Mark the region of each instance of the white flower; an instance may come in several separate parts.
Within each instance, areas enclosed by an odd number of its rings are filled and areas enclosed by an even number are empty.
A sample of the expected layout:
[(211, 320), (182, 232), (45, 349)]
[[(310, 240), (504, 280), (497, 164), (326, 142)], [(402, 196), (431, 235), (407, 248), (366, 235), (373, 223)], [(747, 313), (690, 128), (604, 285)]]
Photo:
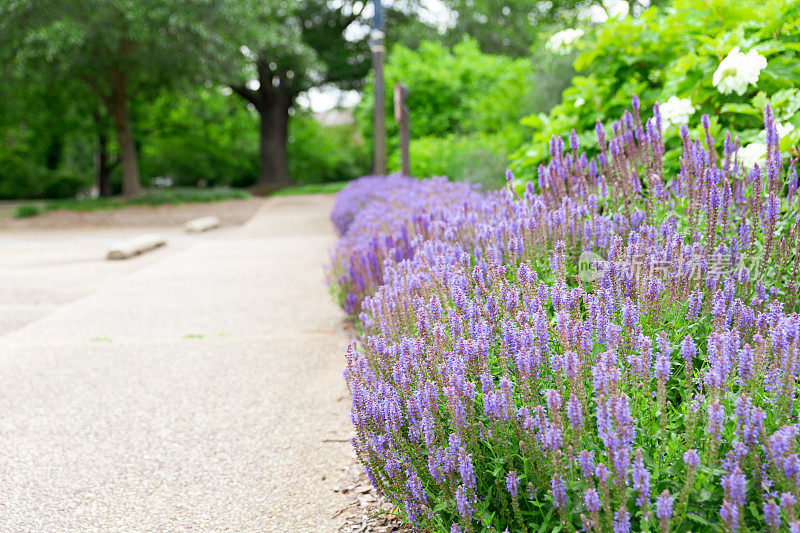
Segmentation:
[(694, 113), (695, 109), (688, 98), (682, 99), (672, 95), (665, 103), (661, 104), (660, 109), (663, 129), (667, 129), (671, 125), (683, 125), (688, 123), (689, 119)]
[(750, 84), (756, 85), (760, 73), (767, 65), (767, 60), (756, 51), (752, 50), (746, 54), (741, 53), (738, 46), (733, 48), (720, 64), (713, 76), (713, 84), (723, 94), (734, 92), (741, 96)]
[(794, 130), (794, 126), (790, 123), (782, 124), (776, 122), (775, 125), (778, 134), (780, 138), (783, 138)]
[(585, 34), (584, 31), (580, 29), (574, 29), (570, 28), (558, 32), (551, 36), (546, 43), (546, 47), (552, 52), (563, 55), (570, 53), (573, 50), (572, 43)]
[(766, 159), (767, 148), (766, 144), (759, 142), (754, 142), (740, 149), (737, 154), (738, 162), (742, 165), (749, 168)]
[(603, 0), (603, 3), (608, 13), (609, 18), (621, 20), (627, 16), (630, 10), (630, 6), (627, 0)]
[(606, 22), (609, 17), (605, 10), (602, 6), (594, 4), (588, 10), (588, 16), (591, 21), (596, 24)]
[[(795, 129), (793, 125), (789, 123), (782, 124), (776, 121), (775, 123), (775, 127), (778, 134), (779, 138), (783, 138), (790, 133)], [(758, 136), (763, 139), (766, 139), (766, 131), (761, 131)]]

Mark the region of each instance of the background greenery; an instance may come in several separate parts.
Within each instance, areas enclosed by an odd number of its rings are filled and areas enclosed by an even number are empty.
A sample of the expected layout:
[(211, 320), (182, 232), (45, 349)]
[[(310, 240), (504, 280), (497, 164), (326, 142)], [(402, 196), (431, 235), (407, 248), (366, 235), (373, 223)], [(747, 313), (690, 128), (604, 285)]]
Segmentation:
[[(568, 84), (573, 72), (570, 64), (573, 57), (556, 55), (542, 47), (533, 55), (519, 58), (482, 52), (477, 39), (466, 37), (451, 48), (440, 42), (423, 41), (415, 51), (399, 43), (392, 50), (385, 67), (385, 85), (390, 89), (399, 81), (409, 88), (411, 174), (418, 176), (446, 175), (452, 178), (496, 186), (503, 182), (509, 154), (531, 135), (532, 131), (519, 120), (532, 113), (545, 112), (560, 100), (560, 93)], [(394, 116), (391, 90), (387, 90), (384, 106), (386, 113), (390, 171), (400, 171), (398, 128)], [(366, 139), (372, 136), (372, 112), (374, 100), (371, 80), (355, 113)]]
[[(660, 8), (652, 7), (637, 17), (629, 17), (597, 26), (581, 40), (582, 53), (575, 60), (575, 69), (581, 72), (564, 92), (562, 102), (547, 113), (532, 114), (521, 121), (535, 133), (512, 157), (512, 168), (522, 178), (534, 178), (538, 166), (548, 158), (548, 142), (553, 135), (566, 137), (573, 128), (578, 132), (582, 149), (596, 150), (595, 123), (599, 120), (607, 126), (629, 107), (634, 93), (641, 98), (645, 117), (651, 116), (650, 108), (657, 101), (663, 103), (673, 96), (690, 99), (696, 111), (690, 120), (690, 127), (699, 129), (701, 114), (714, 115), (712, 129), (720, 150), (727, 131), (738, 137), (742, 146), (756, 140), (763, 127), (763, 106), (770, 101), (780, 122), (794, 125), (795, 131), (784, 139), (782, 147), (786, 150), (800, 140), (799, 90), (800, 82), (800, 2), (793, 0), (746, 1), (733, 3), (721, 0), (698, 2), (691, 0), (674, 0), (670, 5)], [(767, 59), (767, 67), (760, 74), (757, 86), (749, 86), (744, 95), (722, 94), (712, 83), (713, 75), (722, 60), (737, 45), (744, 51), (755, 50)], [(676, 125), (665, 130), (667, 145), (675, 146), (679, 131)], [(674, 149), (666, 156), (673, 170), (677, 169), (679, 149)]]
[[(264, 169), (258, 146), (284, 144), (290, 181), (281, 186), (339, 182), (370, 173), (373, 99), (371, 79), (366, 71), (369, 13), (360, 2), (281, 2), (277, 0), (210, 0), (192, 3), (180, 17), (168, 17), (180, 3), (158, 0), (131, 3), (91, 0), (92, 11), (63, 0), (0, 0), (0, 94), (0, 198), (71, 198), (88, 191), (99, 179), (98, 155), (103, 152), (111, 193), (122, 192), (121, 148), (103, 88), (120, 72), (131, 78), (125, 98), (143, 187), (170, 180), (174, 186), (249, 187), (281, 169)], [(399, 171), (397, 126), (393, 118), (392, 87), (397, 81), (408, 85), (411, 120), (411, 172), (417, 176), (443, 175), (492, 187), (503, 183), (504, 171), (509, 165), (521, 180), (534, 178), (552, 135), (566, 136), (574, 128), (590, 156), (595, 149), (594, 124), (620, 115), (637, 93), (646, 109), (673, 96), (689, 99), (695, 108), (689, 126), (697, 128), (703, 112), (718, 116), (711, 126), (721, 150), (723, 128), (734, 132), (742, 145), (759, 140), (762, 106), (771, 102), (780, 123), (796, 127), (782, 142), (787, 154), (800, 140), (800, 0), (692, 1), (631, 2), (628, 16), (595, 23), (587, 18), (591, 2), (559, 1), (445, 0), (450, 19), (435, 25), (417, 0), (386, 2), (387, 47), (385, 109), (387, 117), (389, 170)], [(744, 95), (722, 95), (712, 82), (713, 72), (733, 46), (763, 54), (769, 65)], [(362, 98), (353, 112), (355, 123), (325, 126), (295, 100), (316, 86), (359, 90)], [(557, 30), (578, 28), (585, 34), (560, 54), (549, 49), (546, 42)], [(268, 87), (282, 90), (287, 100), (276, 110), (262, 103), (278, 97)], [(266, 140), (261, 120), (277, 120), (274, 135)], [(114, 47), (131, 39), (133, 52), (117, 57)], [(664, 132), (671, 147), (679, 129), (673, 125)], [(106, 50), (110, 58), (98, 57), (92, 50)], [(676, 153), (670, 153), (668, 163), (677, 167)]]

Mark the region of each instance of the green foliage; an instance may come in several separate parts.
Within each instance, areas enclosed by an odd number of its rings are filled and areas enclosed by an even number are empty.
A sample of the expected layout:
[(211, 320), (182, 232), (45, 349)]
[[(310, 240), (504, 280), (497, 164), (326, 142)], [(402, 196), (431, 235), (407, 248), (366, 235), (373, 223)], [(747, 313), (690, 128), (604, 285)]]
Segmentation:
[(140, 129), (144, 134), (141, 145), (141, 168), (145, 176), (171, 176), (177, 186), (196, 186), (200, 181), (209, 186), (248, 186), (255, 183), (258, 173), (258, 117), (256, 113), (247, 109), (229, 91), (227, 96), (217, 87), (192, 91), (165, 92), (141, 110)]
[[(516, 114), (522, 113), (519, 100), (510, 100), (524, 92), (524, 86), (532, 69), (528, 61), (481, 53), (476, 41), (466, 38), (451, 49), (437, 42), (422, 42), (416, 52), (401, 45), (395, 46), (387, 61), (384, 72), (386, 91), (385, 105), (387, 120), (387, 131), (390, 138), (396, 137), (398, 131), (393, 112), (393, 87), (399, 81), (409, 88), (410, 129), (412, 138), (427, 136), (440, 136), (477, 128), (483, 131), (493, 131)], [(372, 87), (370, 83), (360, 107), (361, 124), (371, 131)], [(493, 112), (501, 115), (486, 125), (472, 117), (477, 110), (484, 119)]]
[(345, 180), (368, 173), (370, 166), (370, 155), (368, 146), (354, 124), (324, 125), (309, 115), (300, 115), (295, 117), (290, 125), (290, 134), (288, 150), (290, 169), (295, 183), (302, 184), (335, 182)]
[(221, 51), (218, 30), (230, 25), (231, 3), (220, 1), (194, 1), (177, 3), (172, 0), (139, 0), (135, 1), (91, 0), (76, 2), (61, 0), (3, 0), (0, 4), (0, 28), (5, 51), (22, 64), (54, 78), (85, 83), (102, 98), (109, 99), (124, 87), (129, 96), (153, 90), (198, 76), (206, 62), (199, 61), (204, 56), (216, 57)]
[(417, 49), (423, 41), (437, 41), (443, 38), (438, 29), (425, 21), (419, 16), (420, 11), (425, 10), (419, 4), (418, 0), (414, 0), (410, 2), (405, 2), (405, 6), (394, 5), (384, 6), (384, 16), (385, 44), (390, 53), (395, 44), (400, 44), (411, 49)]
[(361, 86), (369, 69), (370, 57), (366, 35), (352, 41), (345, 35), (349, 27), (365, 22), (364, 13), (367, 2), (347, 1), (333, 3), (326, 0), (310, 0), (304, 1), (248, 0), (237, 3), (241, 18), (249, 20), (253, 23), (243, 30), (238, 41), (230, 41), (237, 64), (227, 69), (229, 83), (232, 89), (257, 111), (262, 120), (261, 137), (261, 155), (260, 162), (259, 183), (272, 188), (290, 185), (291, 179), (286, 157), (289, 116), (298, 94), (319, 85), (335, 86), (344, 89), (354, 89)]
[(294, 183), (301, 184), (322, 183), (344, 181), (368, 173), (370, 168), (370, 155), (368, 146), (354, 124), (322, 125), (309, 114), (294, 116), (289, 127), (289, 141), (288, 145), (289, 167)]
[[(258, 176), (258, 113), (242, 106), (235, 96), (223, 94), (217, 87), (189, 93), (166, 93), (143, 110), (141, 120), (142, 130), (147, 134), (142, 143), (141, 156), (143, 174), (147, 176), (170, 176), (178, 186), (195, 186), (201, 181), (210, 186), (228, 185), (238, 187), (250, 186), (256, 183)], [(366, 144), (353, 125), (323, 126), (308, 113), (293, 116), (289, 126), (288, 151), (290, 173), (295, 183), (304, 184), (345, 180), (369, 172), (370, 158)]]
[[(421, 176), (442, 175), (491, 185), (502, 183), (508, 155), (530, 132), (519, 124), (519, 119), (528, 114), (549, 109), (573, 73), (567, 59), (541, 50), (534, 58), (513, 59), (509, 57), (482, 53), (476, 40), (466, 38), (451, 49), (438, 42), (422, 42), (417, 51), (398, 44), (394, 47), (385, 67), (386, 96), (385, 101), (390, 170), (399, 170), (398, 139), (398, 126), (394, 118), (392, 89), (397, 82), (403, 82), (409, 89), (408, 105), (410, 112), (411, 151), (412, 174)], [(370, 85), (357, 109), (357, 117), (366, 138), (372, 137), (373, 92)]]
[(24, 79), (21, 72), (4, 65), (0, 79), (0, 94), (5, 95), (0, 100), (0, 196), (4, 199), (48, 198), (72, 196), (91, 185), (91, 174), (93, 165), (91, 139), (87, 135), (91, 127), (86, 119), (83, 104), (86, 93), (73, 86), (66, 86), (57, 91), (40, 81), (31, 83)]
[(482, 50), (488, 53), (503, 54), (514, 56), (526, 56), (533, 45), (537, 43), (540, 26), (555, 21), (570, 21), (576, 17), (576, 7), (584, 2), (580, 0), (553, 0), (546, 2), (538, 0), (444, 0), (444, 4), (456, 14), (455, 24), (448, 34), (458, 39), (465, 35), (470, 35), (478, 41)]
[(0, 198), (6, 199), (17, 198), (29, 198), (37, 196), (36, 191), (40, 190), (37, 181), (37, 176), (40, 169), (15, 152), (0, 152)]
[(263, 88), (267, 90), (274, 84), (265, 85), (264, 81), (280, 81), (280, 86), (286, 88), (294, 95), (315, 86), (326, 84), (335, 84), (343, 88), (358, 88), (371, 65), (367, 38), (349, 41), (343, 33), (354, 22), (367, 22), (363, 15), (366, 3), (349, 1), (333, 3), (323, 0), (286, 1), (270, 0), (240, 0), (229, 3), (232, 20), (241, 22), (232, 26), (236, 38), (226, 41), (229, 57), (239, 63), (227, 73), (233, 86), (241, 87), (252, 78), (258, 78)]
[(99, 135), (108, 130), (108, 121), (113, 120), (118, 139), (124, 177), (123, 188), (129, 194), (140, 193), (140, 180), (135, 142), (129, 114), (132, 99), (152, 97), (165, 87), (175, 86), (187, 80), (197, 81), (212, 71), (225, 47), (226, 30), (236, 26), (231, 18), (235, 3), (225, 0), (175, 2), (171, 0), (139, 0), (135, 1), (91, 0), (77, 2), (66, 0), (0, 0), (0, 59), (12, 65), (29, 80), (41, 77), (47, 81), (45, 85), (80, 89), (90, 95), (85, 106), (95, 118)]
[(338, 192), (343, 189), (348, 185), (349, 181), (339, 181), (317, 184), (310, 184), (284, 188), (277, 191), (270, 196), (277, 196), (275, 197), (304, 195), (311, 194), (333, 194)]
[[(643, 107), (648, 108), (658, 101), (663, 104), (672, 96), (689, 99), (696, 110), (690, 119), (690, 127), (697, 128), (701, 114), (717, 115), (720, 119), (714, 126), (715, 131), (726, 129), (737, 135), (742, 145), (757, 140), (761, 125), (761, 112), (767, 101), (771, 102), (779, 122), (800, 127), (800, 115), (796, 114), (800, 98), (797, 88), (800, 83), (800, 2), (779, 0), (732, 2), (713, 0), (700, 3), (689, 0), (676, 0), (671, 7), (663, 10), (650, 8), (639, 17), (629, 17), (617, 22), (610, 21), (599, 27), (594, 38), (587, 36), (582, 40), (589, 45), (575, 62), (575, 69), (586, 73), (573, 79), (572, 86), (564, 91), (562, 102), (546, 114), (531, 115), (522, 122), (536, 131), (531, 140), (512, 157), (512, 167), (519, 176), (534, 178), (538, 166), (548, 158), (548, 141), (553, 135), (565, 136), (574, 128), (578, 133), (582, 146), (591, 152), (597, 147), (593, 131), (596, 120), (606, 123), (621, 115), (631, 102), (631, 95), (636, 94), (641, 98)], [(750, 85), (743, 95), (721, 93), (713, 83), (713, 76), (721, 61), (737, 45), (745, 52), (755, 50), (767, 60), (767, 66), (761, 73), (756, 87)], [(665, 130), (666, 145), (677, 146), (678, 126), (674, 125)], [(674, 148), (666, 157), (673, 171), (677, 164), (677, 153)], [(725, 137), (718, 135), (719, 149)]]
[[(450, 134), (443, 137), (430, 136), (411, 140), (410, 147), (411, 176), (447, 176), (472, 183), (479, 183), (485, 188), (496, 188), (505, 183), (504, 179), (508, 152), (504, 139), (499, 135), (494, 134), (475, 133), (462, 135)], [(400, 169), (399, 153), (395, 151), (388, 164), (391, 169)]]
[(44, 211), (41, 206), (37, 204), (24, 204), (19, 206), (14, 210), (13, 215), (14, 218), (28, 218), (38, 216)]
[(56, 210), (87, 211), (95, 211), (124, 208), (132, 206), (147, 205), (151, 206), (162, 205), (175, 205), (187, 203), (205, 203), (229, 200), (247, 199), (251, 197), (248, 192), (224, 187), (210, 188), (192, 188), (178, 187), (161, 190), (149, 190), (138, 196), (130, 198), (110, 198), (55, 200), (46, 202), (44, 209), (48, 211)]
[(51, 170), (30, 160), (25, 152), (19, 149), (7, 151), (0, 149), (0, 199), (66, 198), (74, 196), (79, 192), (91, 186), (91, 176), (65, 170)]

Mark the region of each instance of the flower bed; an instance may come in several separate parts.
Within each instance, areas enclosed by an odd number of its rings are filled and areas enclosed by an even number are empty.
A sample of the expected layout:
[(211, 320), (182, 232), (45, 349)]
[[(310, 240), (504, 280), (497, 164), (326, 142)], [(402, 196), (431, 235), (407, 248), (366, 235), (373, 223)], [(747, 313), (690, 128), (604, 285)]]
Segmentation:
[(680, 174), (664, 175), (660, 109), (643, 125), (635, 98), (632, 110), (606, 131), (597, 124), (598, 158), (590, 160), (580, 152), (577, 136), (550, 141), (550, 161), (520, 199), (507, 192), (483, 193), (441, 180), (410, 182), (361, 207), (335, 250), (333, 268), (348, 311), (356, 315), (361, 300), (361, 336), (348, 350), (346, 377), (353, 399), (354, 447), (376, 488), (403, 509), (407, 519), (424, 531), (536, 531), (567, 530), (616, 531), (785, 530), (789, 525), (800, 532), (797, 378), (800, 367), (800, 322), (798, 300), (800, 232), (794, 163), (785, 168), (771, 111), (764, 113), (768, 154), (765, 168), (745, 168), (737, 162), (737, 142), (726, 139), (724, 153), (717, 155), (705, 117), (705, 140), (692, 140), (684, 127)]
[(443, 178), (420, 180), (408, 177), (391, 176), (386, 178), (366, 177), (358, 179), (340, 193), (331, 216), (341, 236), (331, 253), (329, 280), (346, 312), (357, 315), (364, 297), (372, 293), (382, 284), (388, 260), (390, 264), (413, 257), (417, 246), (426, 239), (453, 239), (457, 236), (468, 237), (464, 232), (470, 232), (479, 216), (477, 211), (484, 207), (484, 199), (477, 189), (463, 183), (452, 183)]

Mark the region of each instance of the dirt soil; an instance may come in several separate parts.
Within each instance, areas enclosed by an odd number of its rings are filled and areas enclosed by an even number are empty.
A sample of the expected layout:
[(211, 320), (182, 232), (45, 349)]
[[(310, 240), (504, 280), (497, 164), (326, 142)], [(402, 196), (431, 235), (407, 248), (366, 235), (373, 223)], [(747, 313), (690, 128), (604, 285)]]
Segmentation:
[(4, 209), (0, 221), (0, 230), (105, 228), (110, 227), (134, 227), (141, 228), (179, 226), (194, 218), (210, 215), (218, 216), (223, 225), (241, 225), (251, 218), (263, 203), (264, 198), (255, 198), (229, 200), (214, 202), (200, 202), (172, 205), (168, 204), (155, 206), (136, 206), (98, 211), (80, 211), (58, 210), (46, 212), (39, 216), (19, 219), (11, 217), (11, 209)]

